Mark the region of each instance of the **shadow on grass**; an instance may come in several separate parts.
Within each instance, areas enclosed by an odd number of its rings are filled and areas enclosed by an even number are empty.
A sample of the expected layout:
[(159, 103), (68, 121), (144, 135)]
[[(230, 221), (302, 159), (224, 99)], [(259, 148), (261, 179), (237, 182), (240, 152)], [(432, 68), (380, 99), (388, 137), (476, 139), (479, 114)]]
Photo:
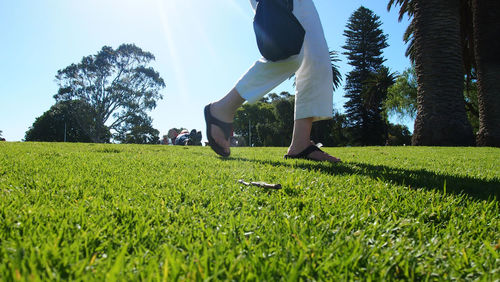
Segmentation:
[(407, 169), (397, 168), (381, 165), (373, 165), (364, 163), (352, 162), (334, 164), (323, 162), (318, 163), (298, 161), (276, 161), (240, 158), (234, 158), (230, 157), (225, 160), (229, 161), (233, 160), (251, 162), (275, 166), (285, 166), (317, 171), (331, 175), (364, 175), (374, 179), (378, 179), (382, 181), (415, 189), (437, 190), (444, 194), (444, 187), (446, 182), (446, 193), (461, 195), (463, 194), (479, 200), (489, 200), (494, 199), (500, 201), (500, 179), (490, 180), (483, 180), (471, 177), (441, 174), (423, 169)]

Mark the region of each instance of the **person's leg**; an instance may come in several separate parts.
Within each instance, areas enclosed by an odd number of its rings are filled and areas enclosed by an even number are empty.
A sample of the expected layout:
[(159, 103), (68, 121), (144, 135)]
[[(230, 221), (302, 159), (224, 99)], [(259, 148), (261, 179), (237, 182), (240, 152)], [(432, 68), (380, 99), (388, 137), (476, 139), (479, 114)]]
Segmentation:
[(294, 123), (292, 139), (291, 144), (288, 150), (288, 155), (296, 155), (303, 151), (306, 148), (311, 145), (310, 137), (310, 133), (312, 128), (313, 118), (306, 118), (304, 119), (295, 120)]
[[(300, 66), (303, 57), (302, 53), (288, 59), (277, 62), (273, 62), (261, 59), (256, 62), (237, 83), (235, 87), (225, 96), (219, 101), (210, 104), (209, 110), (212, 117), (220, 121), (227, 123), (232, 123), (236, 109), (246, 100), (251, 103), (255, 102), (293, 74)], [(216, 144), (223, 148), (227, 156), (230, 152), (230, 143), (219, 126), (212, 124), (209, 129), (210, 133)], [(250, 0), (253, 9), (256, 9), (257, 3), (255, 0)]]
[(221, 99), (211, 104), (211, 112), (214, 117), (222, 121), (229, 123), (233, 121), (234, 115), (236, 111), (245, 101), (238, 92), (234, 87), (228, 94)]
[[(294, 129), (291, 144), (288, 150), (288, 155), (297, 155), (313, 144), (310, 137), (313, 122), (325, 119), (331, 119), (333, 114), (333, 96), (332, 73), (328, 47), (324, 35), (319, 16), (313, 3), (311, 0), (294, 1), (297, 8), (296, 16), (299, 20), (306, 30), (306, 34), (303, 51), (304, 55), (302, 65), (296, 73), (296, 93)], [(314, 151), (308, 155), (308, 158), (320, 161), (326, 161), (337, 162), (339, 160), (321, 151)]]
[[(244, 101), (252, 103), (256, 102), (266, 94), (287, 79), (293, 75), (300, 66), (302, 61), (303, 55), (301, 53), (285, 60), (274, 62), (263, 59), (258, 60), (242, 77), (228, 94), (218, 101), (210, 104), (210, 112), (213, 117), (223, 122), (228, 123), (232, 122), (237, 108), (241, 106)], [(224, 152), (230, 154), (230, 143), (221, 129), (216, 125), (212, 125), (210, 129), (211, 136), (220, 147), (224, 148)]]

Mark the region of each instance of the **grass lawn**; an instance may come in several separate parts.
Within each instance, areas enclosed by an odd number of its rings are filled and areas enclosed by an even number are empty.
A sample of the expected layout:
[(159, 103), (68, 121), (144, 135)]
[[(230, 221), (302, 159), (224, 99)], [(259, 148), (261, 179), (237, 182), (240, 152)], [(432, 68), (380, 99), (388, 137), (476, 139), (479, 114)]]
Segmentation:
[[(343, 159), (343, 164), (314, 163), (309, 161), (283, 160), (284, 148), (234, 148), (231, 158), (221, 159), (206, 147), (27, 143), (2, 143), (0, 147), (0, 280), (163, 280), (311, 280), (368, 279), (500, 280), (500, 149), (486, 148), (376, 147), (352, 148), (325, 148), (328, 152)], [(238, 179), (282, 184), (282, 190), (275, 191), (239, 184)]]

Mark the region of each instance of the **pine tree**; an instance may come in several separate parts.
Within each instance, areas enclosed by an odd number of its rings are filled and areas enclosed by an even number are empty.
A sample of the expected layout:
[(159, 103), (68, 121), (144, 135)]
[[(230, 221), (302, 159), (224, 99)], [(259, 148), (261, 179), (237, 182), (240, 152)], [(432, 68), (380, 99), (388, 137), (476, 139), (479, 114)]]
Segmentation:
[(342, 47), (347, 51), (342, 54), (347, 56), (348, 62), (354, 69), (346, 76), (345, 96), (348, 100), (345, 105), (348, 125), (350, 129), (350, 133), (355, 145), (380, 145), (382, 138), (372, 138), (375, 136), (383, 136), (386, 129), (382, 121), (383, 117), (374, 115), (370, 113), (370, 108), (382, 106), (382, 99), (371, 97), (369, 93), (365, 93), (367, 88), (367, 84), (371, 77), (379, 71), (385, 60), (382, 55), (382, 49), (388, 47), (387, 41), (387, 37), (380, 28), (381, 24), (379, 17), (370, 10), (362, 6), (352, 14), (348, 21), (344, 35), (346, 38), (346, 44)]

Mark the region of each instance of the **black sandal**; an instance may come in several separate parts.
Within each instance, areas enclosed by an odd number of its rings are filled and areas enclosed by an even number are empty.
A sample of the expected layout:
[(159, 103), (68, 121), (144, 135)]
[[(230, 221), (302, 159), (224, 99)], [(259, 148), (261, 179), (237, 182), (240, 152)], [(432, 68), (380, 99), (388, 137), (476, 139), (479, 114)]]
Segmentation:
[(211, 103), (204, 108), (204, 113), (206, 124), (206, 132), (208, 141), (208, 145), (219, 155), (223, 157), (228, 157), (231, 153), (225, 152), (224, 148), (217, 144), (212, 136), (211, 131), (211, 126), (213, 125), (217, 126), (221, 129), (224, 134), (225, 138), (228, 139), (231, 137), (233, 129), (233, 124), (224, 122), (219, 120), (212, 116), (210, 112)]
[[(314, 145), (311, 145), (298, 154), (294, 155), (290, 155), (286, 154), (284, 155), (284, 159), (303, 159), (307, 160), (318, 161), (318, 160), (311, 158), (308, 157), (308, 155), (315, 151), (319, 151), (325, 153), (325, 152), (321, 150), (318, 146)], [(339, 160), (335, 162), (341, 162), (339, 159), (335, 158), (335, 159)]]

